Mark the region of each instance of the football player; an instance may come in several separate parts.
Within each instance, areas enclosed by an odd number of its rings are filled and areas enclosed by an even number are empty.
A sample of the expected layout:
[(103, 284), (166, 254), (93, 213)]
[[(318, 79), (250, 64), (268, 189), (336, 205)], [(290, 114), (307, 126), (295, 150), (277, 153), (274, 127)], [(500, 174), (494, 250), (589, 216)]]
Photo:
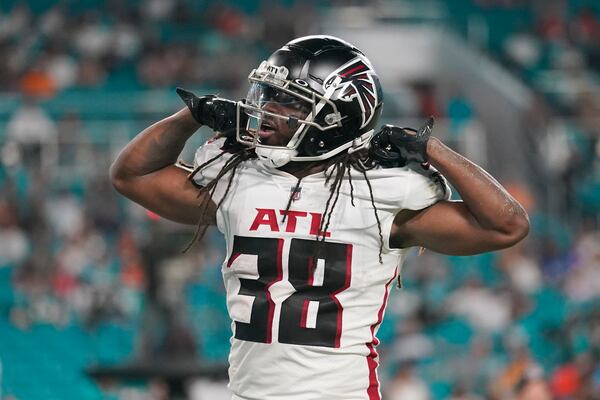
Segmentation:
[[(518, 242), (528, 233), (529, 223), (525, 211), (493, 177), (431, 135), (433, 119), (417, 130), (386, 126), (374, 133), (383, 103), (381, 87), (373, 66), (361, 51), (345, 41), (329, 36), (309, 36), (290, 41), (249, 74), (249, 93), (244, 101), (235, 102), (213, 96), (198, 97), (184, 90), (177, 89), (187, 107), (145, 129), (124, 148), (111, 167), (112, 182), (120, 193), (169, 220), (203, 227), (215, 223), (227, 240), (227, 257), (222, 266), (232, 330), (229, 376), (233, 399), (380, 399), (376, 330), (382, 320), (390, 288), (410, 247), (419, 246), (444, 254), (467, 255), (505, 248)], [(176, 163), (185, 142), (203, 124), (216, 131), (218, 135), (197, 150), (191, 174)], [(459, 193), (462, 201), (450, 201), (446, 178)]]

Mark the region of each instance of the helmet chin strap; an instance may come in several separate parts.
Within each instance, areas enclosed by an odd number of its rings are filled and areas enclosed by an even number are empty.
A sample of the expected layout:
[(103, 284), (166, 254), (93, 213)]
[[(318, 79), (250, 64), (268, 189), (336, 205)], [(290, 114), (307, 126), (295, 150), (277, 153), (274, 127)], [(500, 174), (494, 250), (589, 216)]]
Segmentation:
[(261, 162), (266, 166), (270, 168), (278, 168), (283, 166), (292, 160), (297, 154), (297, 150), (289, 149), (277, 149), (260, 147), (256, 147), (255, 151)]
[(278, 168), (286, 164), (291, 161), (303, 162), (312, 161), (322, 161), (334, 156), (344, 151), (352, 153), (369, 147), (370, 141), (374, 133), (374, 130), (369, 130), (353, 140), (326, 153), (316, 156), (297, 156), (298, 151), (293, 149), (267, 148), (259, 146), (255, 147), (255, 151), (261, 162), (266, 166), (272, 168)]

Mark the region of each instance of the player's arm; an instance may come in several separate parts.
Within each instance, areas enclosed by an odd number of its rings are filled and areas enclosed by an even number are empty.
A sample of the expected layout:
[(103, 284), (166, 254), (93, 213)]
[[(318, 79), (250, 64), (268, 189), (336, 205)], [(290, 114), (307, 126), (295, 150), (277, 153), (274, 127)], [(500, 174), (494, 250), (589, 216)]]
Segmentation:
[(433, 120), (419, 131), (394, 132), (391, 143), (385, 143), (385, 148), (394, 148), (398, 150), (397, 156), (405, 161), (428, 162), (441, 172), (460, 194), (463, 201), (442, 201), (420, 211), (403, 210), (396, 216), (391, 230), (390, 245), (395, 248), (404, 248), (412, 246), (421, 246), (441, 253), (457, 255), (468, 255), (505, 248), (513, 245), (525, 237), (529, 229), (529, 221), (526, 213), (519, 203), (487, 172), (461, 155), (451, 150), (436, 138), (429, 138)]
[(226, 138), (226, 143), (230, 148), (236, 145), (235, 138), (230, 137), (236, 122), (237, 102), (210, 95), (199, 97), (181, 88), (177, 88), (177, 92), (187, 107), (147, 128), (135, 137), (121, 152), (110, 168), (111, 179), (114, 186), (119, 192), (148, 209), (168, 219), (185, 224), (214, 224), (216, 220), (216, 206), (212, 200), (205, 198), (209, 194), (201, 192), (187, 177), (187, 171), (175, 165), (176, 161), (186, 142), (200, 126), (205, 125), (214, 130), (222, 133), (227, 132), (231, 133)]
[[(175, 165), (185, 143), (201, 125), (194, 118), (187, 107), (178, 112), (150, 126), (137, 135), (120, 153), (111, 166), (110, 171), (111, 180), (117, 191), (135, 202), (165, 218), (184, 224), (213, 224), (215, 219), (215, 207), (212, 201), (208, 200), (208, 212), (203, 213), (199, 206), (206, 194), (199, 195), (199, 190), (187, 178), (187, 171)], [(205, 220), (199, 221), (203, 215)]]
[(442, 173), (460, 194), (463, 201), (441, 201), (421, 211), (402, 211), (396, 216), (392, 229), (390, 241), (391, 246), (399, 248), (414, 246), (421, 246), (441, 253), (457, 255), (466, 255), (501, 249), (514, 245), (527, 235), (529, 227), (528, 217), (521, 206), (494, 178), (481, 168), (464, 157), (450, 149), (437, 139), (433, 138), (427, 143), (427, 154), (429, 162)]

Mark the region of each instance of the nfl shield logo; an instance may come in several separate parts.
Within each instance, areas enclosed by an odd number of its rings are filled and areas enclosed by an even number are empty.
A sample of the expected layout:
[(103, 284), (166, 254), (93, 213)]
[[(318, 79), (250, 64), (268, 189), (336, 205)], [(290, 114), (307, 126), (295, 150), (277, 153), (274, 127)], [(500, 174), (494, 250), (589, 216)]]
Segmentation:
[(302, 188), (300, 187), (291, 187), (290, 190), (292, 201), (296, 201), (300, 200), (301, 196), (301, 192)]

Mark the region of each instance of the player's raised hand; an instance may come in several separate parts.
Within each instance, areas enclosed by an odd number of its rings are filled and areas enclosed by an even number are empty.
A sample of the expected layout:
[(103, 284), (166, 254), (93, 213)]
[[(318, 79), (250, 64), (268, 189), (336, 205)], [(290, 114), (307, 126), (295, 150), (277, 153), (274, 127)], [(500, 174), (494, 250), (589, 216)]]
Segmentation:
[[(177, 88), (176, 91), (191, 112), (195, 120), (201, 124), (207, 126), (215, 131), (227, 134), (231, 132), (235, 135), (237, 112), (237, 103), (234, 101), (218, 97), (214, 95), (197, 96), (191, 92), (181, 88)], [(245, 117), (244, 112), (241, 117)]]
[(370, 145), (369, 153), (371, 157), (379, 162), (383, 167), (396, 167), (403, 166), (411, 162), (422, 163), (427, 163), (427, 143), (431, 135), (434, 122), (433, 118), (429, 117), (424, 125), (417, 130), (410, 128), (403, 128), (392, 125), (386, 125), (379, 130), (372, 138)]

